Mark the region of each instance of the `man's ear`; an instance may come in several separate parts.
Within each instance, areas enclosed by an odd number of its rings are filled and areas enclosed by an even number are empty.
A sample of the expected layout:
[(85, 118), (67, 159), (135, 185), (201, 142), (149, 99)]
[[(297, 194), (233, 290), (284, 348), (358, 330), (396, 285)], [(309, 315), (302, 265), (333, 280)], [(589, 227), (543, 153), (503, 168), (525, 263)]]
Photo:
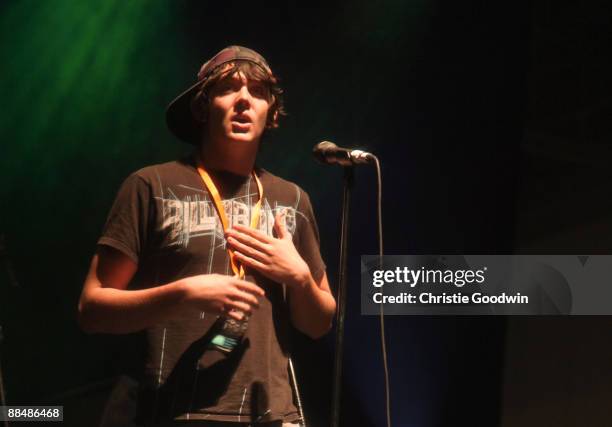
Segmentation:
[(266, 128), (270, 129), (271, 128), (277, 128), (278, 126), (278, 110), (275, 110), (272, 116), (272, 120), (268, 120), (268, 123), (266, 124)]

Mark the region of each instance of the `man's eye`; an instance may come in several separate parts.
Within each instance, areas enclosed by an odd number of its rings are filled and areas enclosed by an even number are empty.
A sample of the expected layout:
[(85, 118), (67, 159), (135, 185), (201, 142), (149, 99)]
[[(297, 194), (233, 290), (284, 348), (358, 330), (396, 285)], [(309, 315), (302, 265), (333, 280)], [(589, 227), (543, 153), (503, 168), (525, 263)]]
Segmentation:
[(263, 98), (267, 97), (268, 93), (267, 89), (263, 86), (258, 85), (250, 88), (251, 93), (255, 96)]
[(222, 94), (234, 92), (237, 88), (235, 83), (231, 81), (226, 80), (218, 83), (217, 84), (214, 90), (218, 93)]
[(228, 93), (233, 91), (233, 88), (231, 84), (221, 84), (218, 89), (220, 93)]

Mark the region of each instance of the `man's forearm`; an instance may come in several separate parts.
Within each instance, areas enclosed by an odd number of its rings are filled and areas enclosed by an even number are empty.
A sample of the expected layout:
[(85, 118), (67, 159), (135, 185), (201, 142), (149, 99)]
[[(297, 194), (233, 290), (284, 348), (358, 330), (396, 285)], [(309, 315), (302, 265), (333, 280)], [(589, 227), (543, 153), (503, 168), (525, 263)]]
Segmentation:
[(82, 329), (89, 333), (101, 333), (122, 334), (136, 332), (173, 317), (178, 313), (185, 295), (184, 288), (179, 280), (163, 286), (140, 290), (124, 290), (99, 287), (91, 290), (80, 299), (79, 306), (78, 321)]
[(292, 323), (299, 330), (314, 339), (320, 338), (331, 329), (333, 319), (336, 309), (336, 303), (334, 297), (327, 291), (320, 288), (311, 276), (307, 284), (302, 286), (292, 286), (288, 288)]

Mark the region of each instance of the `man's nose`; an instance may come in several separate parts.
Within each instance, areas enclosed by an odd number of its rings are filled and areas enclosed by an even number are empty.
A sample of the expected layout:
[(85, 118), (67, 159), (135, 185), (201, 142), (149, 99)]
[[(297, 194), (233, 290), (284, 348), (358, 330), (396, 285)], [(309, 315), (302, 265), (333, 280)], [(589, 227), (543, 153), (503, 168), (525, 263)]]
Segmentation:
[(245, 109), (249, 108), (251, 101), (251, 95), (246, 85), (243, 85), (238, 92), (237, 101), (236, 103), (238, 107)]

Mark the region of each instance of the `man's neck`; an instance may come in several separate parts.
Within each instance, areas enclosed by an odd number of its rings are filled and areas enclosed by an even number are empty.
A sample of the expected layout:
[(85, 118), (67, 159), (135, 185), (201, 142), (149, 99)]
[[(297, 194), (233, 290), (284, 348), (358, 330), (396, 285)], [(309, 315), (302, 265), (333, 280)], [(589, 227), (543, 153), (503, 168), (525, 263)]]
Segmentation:
[(204, 165), (207, 169), (218, 171), (226, 171), (237, 175), (246, 176), (250, 175), (253, 170), (257, 153), (257, 144), (238, 150), (226, 145), (227, 149), (219, 149), (219, 145), (208, 142), (202, 142), (199, 152), (200, 157)]

